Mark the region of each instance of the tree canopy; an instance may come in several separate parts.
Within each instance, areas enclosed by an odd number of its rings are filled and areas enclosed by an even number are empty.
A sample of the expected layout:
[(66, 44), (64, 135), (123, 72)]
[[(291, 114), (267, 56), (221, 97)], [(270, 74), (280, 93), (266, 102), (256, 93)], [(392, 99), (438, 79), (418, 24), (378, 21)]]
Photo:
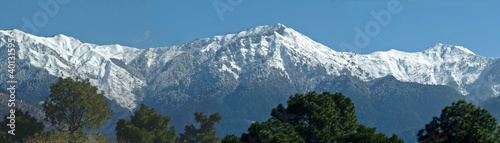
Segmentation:
[(131, 120), (126, 122), (123, 118), (117, 122), (116, 131), (117, 138), (119, 142), (129, 142), (133, 143), (137, 142), (146, 143), (174, 143), (176, 140), (176, 132), (174, 128), (170, 124), (171, 119), (167, 116), (164, 116), (159, 113), (153, 108), (148, 109), (147, 105), (141, 104), (139, 109), (135, 111), (134, 115), (130, 116)]
[(105, 121), (109, 120), (113, 112), (108, 106), (108, 102), (104, 98), (104, 92), (98, 93), (98, 87), (92, 86), (88, 79), (82, 80), (78, 78), (74, 80), (70, 78), (65, 78), (59, 77), (57, 83), (51, 85), (50, 89), (51, 93), (42, 105), (44, 111), (46, 115), (45, 120), (49, 121), (51, 124), (56, 126), (59, 131), (66, 131), (73, 133), (86, 128), (94, 129), (99, 128), (103, 125)]
[(240, 138), (239, 138), (233, 134), (229, 134), (231, 135), (226, 135), (221, 141), (221, 143), (240, 143)]
[(241, 140), (243, 142), (250, 143), (254, 143), (258, 142), (263, 143), (277, 143), (284, 142), (303, 143), (305, 142), (303, 138), (299, 135), (299, 133), (295, 131), (294, 127), (290, 124), (284, 123), (279, 120), (268, 119), (268, 121), (264, 122), (256, 122), (252, 124), (248, 130), (250, 132), (247, 134), (243, 134)]
[(208, 115), (205, 115), (201, 112), (196, 112), (194, 113), (195, 119), (195, 121), (199, 123), (201, 127), (197, 128), (193, 125), (189, 125), (185, 127), (185, 133), (181, 134), (180, 133), (179, 142), (186, 143), (214, 143), (219, 142), (219, 138), (217, 137), (216, 136), (215, 123), (220, 123), (221, 119), (222, 119), (220, 115), (216, 112), (207, 116)]
[(500, 138), (499, 131), (500, 128), (496, 120), (493, 116), (489, 114), (487, 110), (475, 106), (471, 103), (467, 103), (464, 99), (453, 103), (452, 102), (452, 106), (446, 106), (439, 117), (433, 117), (432, 121), (428, 124), (426, 124), (424, 129), (420, 130), (418, 134), (417, 134), (419, 142), (483, 142), (487, 143), (500, 142)]
[(306, 94), (296, 94), (290, 97), (287, 103), (287, 108), (280, 104), (272, 110), (271, 114), (272, 118), (265, 122), (261, 123), (257, 122), (252, 124), (247, 133), (244, 133), (241, 138), (242, 142), (304, 142), (312, 143), (317, 142), (349, 142), (353, 141), (370, 142), (365, 139), (370, 139), (370, 141), (383, 142), (403, 142), (396, 136), (389, 138), (380, 133), (378, 134), (375, 133), (375, 128), (368, 128), (360, 124), (358, 124), (354, 109), (354, 105), (351, 100), (340, 93), (333, 94), (326, 92), (319, 94), (315, 92), (310, 92)]
[[(8, 117), (12, 115), (9, 113), (5, 115), (4, 114), (3, 120), (4, 119), (0, 124), (1, 124), (0, 129), (0, 140), (4, 142), (22, 142), (26, 140), (26, 138), (35, 134), (43, 131), (44, 127), (44, 125), (42, 122), (38, 122), (35, 118), (30, 115), (29, 112), (24, 112), (20, 109), (16, 108), (14, 111), (15, 120), (13, 124), (9, 123), (11, 122), (9, 118)], [(11, 125), (15, 126), (15, 132), (14, 130), (15, 135), (9, 134), (9, 130), (12, 130), (9, 125)]]

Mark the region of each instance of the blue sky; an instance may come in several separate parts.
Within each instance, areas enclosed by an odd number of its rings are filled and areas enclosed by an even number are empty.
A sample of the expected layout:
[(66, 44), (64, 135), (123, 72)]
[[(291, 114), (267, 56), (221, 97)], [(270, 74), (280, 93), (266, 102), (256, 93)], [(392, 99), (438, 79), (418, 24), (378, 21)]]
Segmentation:
[[(0, 29), (22, 29), (28, 20), (37, 29), (24, 28), (27, 32), (42, 36), (51, 36), (57, 34), (63, 34), (77, 38), (84, 42), (99, 44), (117, 44), (134, 47), (143, 48), (163, 47), (185, 43), (197, 38), (205, 38), (240, 31), (257, 26), (281, 23), (300, 32), (314, 40), (338, 51), (353, 51), (364, 54), (383, 50), (396, 49), (402, 51), (415, 52), (422, 51), (431, 46), (440, 43), (464, 46), (479, 55), (490, 57), (500, 57), (500, 12), (498, 8), (500, 1), (490, 0), (433, 0), (313, 0), (309, 1), (301, 0), (180, 0), (163, 1), (145, 0), (140, 1), (134, 0), (40, 0), (30, 3), (14, 0), (2, 1), (0, 8)], [(371, 11), (377, 13), (390, 10), (387, 6), (399, 2), (400, 13), (390, 13), (392, 19), (384, 26), (380, 26), (373, 36), (369, 37), (370, 42), (365, 44), (363, 48), (341, 48), (340, 43), (355, 45), (356, 27), (364, 31), (366, 26), (371, 24), (372, 34), (376, 29), (372, 25), (377, 22)], [(49, 6), (50, 11), (59, 8), (54, 12), (44, 10), (44, 6), (36, 2), (55, 4)], [(217, 7), (224, 12), (217, 12)]]

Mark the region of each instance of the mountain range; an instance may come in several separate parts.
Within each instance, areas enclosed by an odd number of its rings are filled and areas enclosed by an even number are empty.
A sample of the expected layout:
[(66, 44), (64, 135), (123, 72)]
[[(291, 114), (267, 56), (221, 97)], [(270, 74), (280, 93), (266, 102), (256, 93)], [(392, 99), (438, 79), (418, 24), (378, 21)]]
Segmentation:
[[(50, 93), (49, 88), (59, 77), (86, 78), (104, 92), (116, 115), (108, 125), (110, 128), (118, 117), (127, 117), (141, 102), (154, 108), (160, 112), (171, 117), (176, 128), (181, 130), (184, 125), (194, 123), (192, 113), (197, 111), (210, 112), (220, 112), (223, 118), (218, 134), (232, 133), (239, 134), (245, 131), (250, 123), (267, 119), (272, 108), (280, 103), (284, 103), (291, 94), (313, 91), (341, 92), (352, 99), (356, 107), (356, 113), (361, 122), (367, 125), (377, 127), (378, 131), (388, 134), (397, 133), (409, 139), (414, 139), (415, 131), (431, 120), (431, 116), (437, 116), (443, 107), (458, 99), (465, 99), (476, 104), (480, 104), (500, 96), (500, 58), (482, 57), (463, 47), (438, 43), (421, 52), (412, 53), (393, 50), (363, 54), (335, 51), (282, 24), (251, 28), (240, 32), (196, 40), (176, 46), (142, 49), (118, 45), (99, 45), (82, 42), (75, 38), (60, 34), (50, 37), (41, 37), (29, 34), (19, 30), (0, 30), (0, 47), (6, 52), (7, 36), (11, 33), (15, 34), (17, 54), (18, 58), (16, 74), (19, 88), (20, 98), (37, 102), (43, 101)], [(2, 72), (0, 77), (1, 81), (7, 81), (7, 72)], [(6, 63), (6, 54), (1, 54), (0, 61)], [(6, 65), (2, 64), (0, 69), (7, 69)], [(1, 87), (6, 87), (6, 83), (0, 83)]]

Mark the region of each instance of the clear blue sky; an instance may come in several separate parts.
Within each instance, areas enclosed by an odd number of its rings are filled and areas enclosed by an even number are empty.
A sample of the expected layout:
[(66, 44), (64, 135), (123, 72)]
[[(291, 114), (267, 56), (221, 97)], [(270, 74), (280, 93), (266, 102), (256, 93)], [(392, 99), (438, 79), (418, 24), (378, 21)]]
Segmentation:
[[(40, 0), (35, 0), (31, 3), (18, 0), (5, 0), (0, 6), (0, 29), (23, 29), (23, 16), (29, 21), (34, 23), (33, 16), (38, 18), (36, 35), (45, 36), (51, 36), (57, 34), (63, 34), (77, 38), (84, 42), (99, 44), (117, 44), (141, 48), (162, 47), (181, 44), (197, 38), (205, 38), (239, 31), (258, 26), (281, 23), (300, 32), (314, 40), (338, 51), (342, 51), (339, 44), (343, 42), (353, 45), (356, 33), (354, 28), (358, 27), (364, 31), (366, 25), (376, 19), (369, 13), (388, 9), (389, 0), (230, 0), (173, 0), (169, 1), (149, 0), (69, 0)], [(401, 12), (396, 14), (391, 14), (391, 20), (386, 27), (382, 26), (376, 36), (370, 37), (370, 43), (356, 52), (364, 54), (376, 51), (394, 49), (411, 52), (421, 51), (437, 43), (441, 43), (464, 46), (479, 55), (490, 57), (500, 57), (500, 1), (490, 0), (393, 0), (400, 2)], [(40, 2), (56, 2), (59, 8), (57, 13), (45, 12), (42, 6), (36, 3)], [(220, 17), (217, 12), (214, 3), (227, 10)], [(52, 5), (48, 9), (55, 9)], [(33, 33), (30, 29), (25, 31)]]

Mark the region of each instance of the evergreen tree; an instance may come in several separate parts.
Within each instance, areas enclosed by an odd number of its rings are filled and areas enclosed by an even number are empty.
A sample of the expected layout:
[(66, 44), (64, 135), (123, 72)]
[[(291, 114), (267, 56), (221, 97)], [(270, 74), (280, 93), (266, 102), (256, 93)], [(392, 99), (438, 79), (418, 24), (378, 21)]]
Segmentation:
[(430, 123), (425, 125), (425, 129), (420, 130), (418, 134), (417, 134), (419, 142), (483, 142), (487, 143), (500, 142), (499, 130), (500, 128), (496, 120), (493, 116), (489, 114), (487, 110), (482, 109), (475, 106), (471, 103), (467, 103), (464, 99), (453, 103), (452, 102), (452, 106), (448, 106), (443, 109), (440, 117), (433, 117), (433, 119)]
[(195, 119), (195, 121), (199, 123), (201, 127), (197, 129), (194, 125), (190, 125), (185, 127), (185, 133), (181, 134), (180, 135), (179, 142), (186, 143), (215, 143), (219, 142), (219, 138), (214, 135), (216, 135), (215, 124), (216, 123), (220, 123), (221, 117), (217, 112), (212, 114), (208, 116), (200, 112), (196, 112), (194, 113)]
[(293, 126), (291, 124), (283, 123), (279, 120), (268, 119), (268, 121), (260, 123), (258, 122), (252, 124), (248, 130), (250, 134), (243, 134), (241, 140), (242, 142), (247, 143), (280, 143), (284, 142), (303, 143), (305, 142), (299, 134), (295, 131)]
[(340, 140), (339, 142), (343, 142), (362, 143), (403, 143), (403, 140), (399, 139), (397, 135), (394, 134), (389, 138), (382, 133), (375, 133), (376, 129), (374, 128), (365, 127), (364, 125), (359, 125), (358, 129), (357, 129), (356, 133), (351, 134), (348, 136)]
[(112, 110), (108, 108), (108, 103), (104, 98), (104, 92), (98, 93), (98, 88), (91, 85), (88, 79), (84, 80), (78, 79), (74, 80), (70, 78), (65, 78), (59, 77), (57, 83), (51, 85), (50, 89), (51, 93), (42, 105), (44, 111), (46, 115), (45, 120), (56, 126), (59, 131), (67, 131), (71, 134), (78, 132), (82, 132), (84, 128), (96, 129), (101, 127), (105, 121), (109, 120), (112, 114)]
[(240, 143), (240, 138), (239, 138), (233, 134), (229, 135), (226, 135), (221, 141), (221, 143)]
[(176, 132), (174, 128), (170, 124), (171, 119), (167, 116), (164, 116), (159, 113), (158, 114), (154, 108), (148, 109), (147, 105), (141, 104), (139, 110), (135, 111), (134, 115), (130, 116), (131, 120), (126, 122), (123, 118), (118, 121), (115, 129), (118, 141), (119, 142), (129, 142), (134, 143), (138, 142), (143, 143), (174, 143), (176, 139)]
[(375, 134), (375, 128), (369, 128), (357, 123), (357, 119), (355, 115), (354, 106), (350, 99), (339, 93), (332, 94), (328, 92), (324, 92), (320, 94), (314, 92), (310, 92), (304, 95), (300, 93), (290, 97), (287, 102), (288, 106), (286, 108), (280, 104), (272, 110), (271, 115), (273, 117), (266, 122), (260, 123), (253, 123), (246, 133), (242, 135), (242, 142), (306, 142), (310, 143), (321, 142), (403, 142), (396, 136), (389, 138), (381, 133)]
[(28, 143), (67, 143), (71, 142), (78, 143), (107, 143), (111, 142), (103, 135), (99, 132), (94, 130), (89, 133), (88, 135), (84, 134), (82, 130), (80, 130), (77, 132), (72, 133), (66, 132), (59, 132), (55, 130), (48, 130), (50, 131), (45, 131), (37, 133), (35, 135), (28, 137), (25, 141)]
[[(14, 111), (15, 119), (13, 124), (11, 124), (11, 120), (7, 118), (12, 115), (9, 113), (5, 115), (4, 114), (3, 120), (4, 119), (0, 124), (1, 124), (0, 129), (0, 140), (3, 142), (23, 142), (27, 139), (26, 138), (35, 134), (43, 131), (44, 127), (44, 125), (42, 122), (38, 122), (35, 118), (30, 115), (28, 111), (24, 112), (17, 108)], [(9, 125), (9, 124), (13, 125), (15, 128), (12, 133), (15, 135), (9, 134), (10, 129), (11, 130), (12, 130)]]

